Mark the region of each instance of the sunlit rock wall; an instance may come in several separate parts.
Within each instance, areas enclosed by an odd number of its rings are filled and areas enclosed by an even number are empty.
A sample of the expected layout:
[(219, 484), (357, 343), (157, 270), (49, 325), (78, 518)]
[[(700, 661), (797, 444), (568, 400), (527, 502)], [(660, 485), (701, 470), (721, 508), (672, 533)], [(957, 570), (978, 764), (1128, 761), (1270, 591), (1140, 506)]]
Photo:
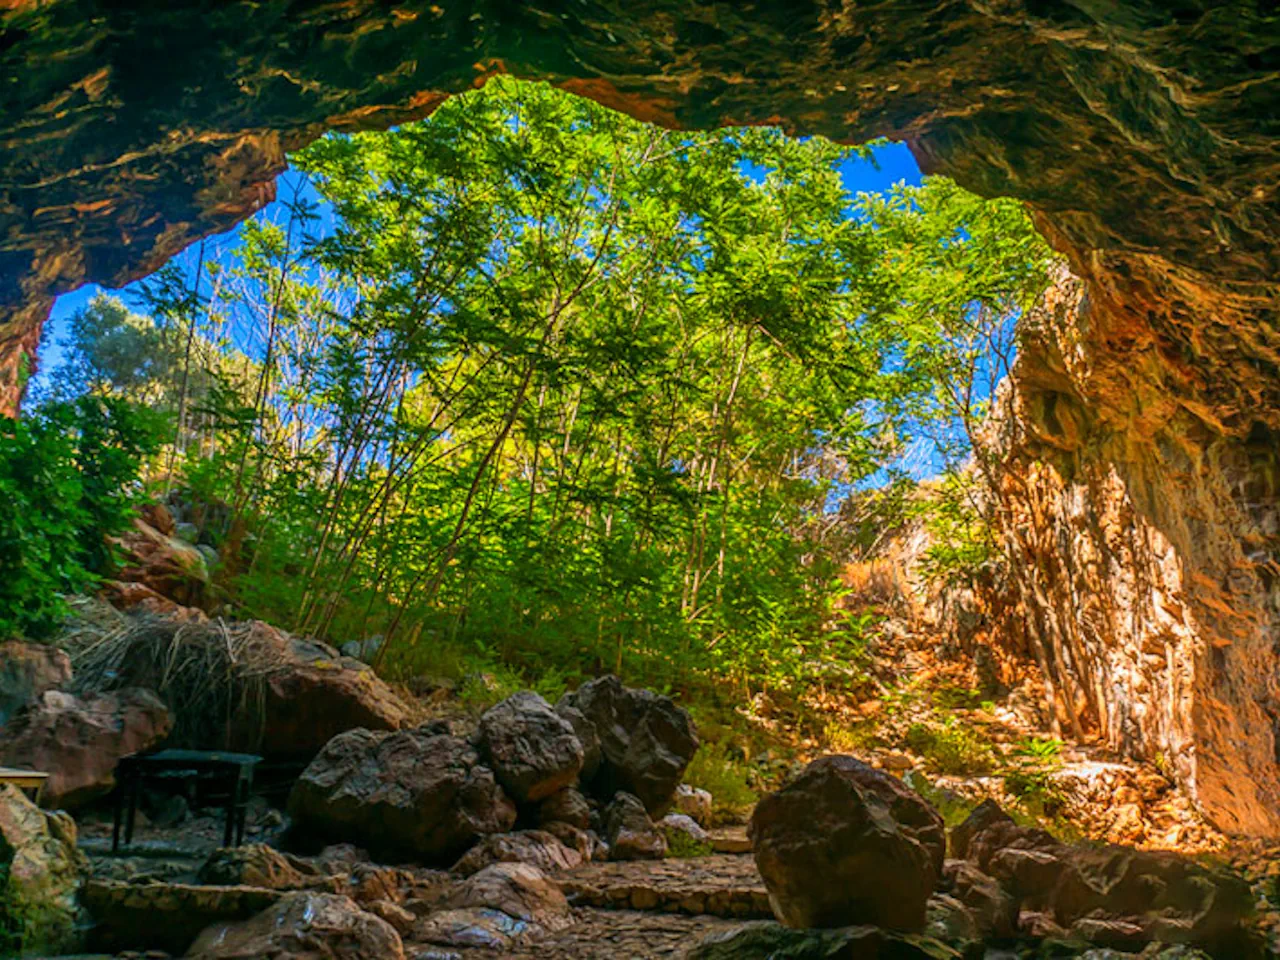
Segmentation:
[[(1166, 374), (1171, 368), (1143, 337), (1098, 340), (1111, 320), (1081, 282), (1065, 276), (1027, 324), (1029, 339), (1016, 365), (1012, 415), (1004, 416), (999, 491), (1028, 633), (1045, 661), (1063, 706), (1118, 750), (1155, 761), (1178, 778), (1215, 822), (1227, 831), (1273, 835), (1280, 831), (1280, 774), (1276, 762), (1280, 712), (1280, 585), (1275, 550), (1280, 524), (1280, 449), (1261, 415), (1242, 436), (1218, 429), (1185, 404)], [(1103, 370), (1125, 379), (1106, 390)], [(1119, 363), (1097, 353), (1109, 348)]]

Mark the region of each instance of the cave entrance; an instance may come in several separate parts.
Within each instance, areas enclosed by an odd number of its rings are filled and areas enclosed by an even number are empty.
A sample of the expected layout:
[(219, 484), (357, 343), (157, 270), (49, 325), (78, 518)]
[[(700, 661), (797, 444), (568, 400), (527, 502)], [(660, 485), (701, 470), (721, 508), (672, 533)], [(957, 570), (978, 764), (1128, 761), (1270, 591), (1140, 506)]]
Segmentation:
[(924, 180), (902, 143), (849, 148), (760, 127), (683, 135), (644, 124), (545, 85), (502, 80), (446, 103), (429, 119), (388, 132), (328, 136), (295, 156), (272, 204), (231, 233), (202, 241), (120, 298), (88, 289), (58, 302), (34, 411), (82, 395), (124, 400), (168, 418), (146, 468), (188, 540), (207, 554), (209, 591), (221, 608), (328, 639), (375, 635), (393, 670), (412, 674), (425, 645), (522, 673), (537, 649), (574, 675), (607, 669), (655, 684), (724, 681), (748, 693), (793, 687), (809, 659), (840, 664), (866, 637), (840, 609), (836, 585), (845, 560), (870, 548), (881, 531), (933, 510), (933, 576), (973, 577), (998, 545), (975, 489), (995, 455), (974, 443), (1016, 356), (1016, 323), (1047, 282), (1055, 261), (1017, 202), (981, 200), (941, 177)]

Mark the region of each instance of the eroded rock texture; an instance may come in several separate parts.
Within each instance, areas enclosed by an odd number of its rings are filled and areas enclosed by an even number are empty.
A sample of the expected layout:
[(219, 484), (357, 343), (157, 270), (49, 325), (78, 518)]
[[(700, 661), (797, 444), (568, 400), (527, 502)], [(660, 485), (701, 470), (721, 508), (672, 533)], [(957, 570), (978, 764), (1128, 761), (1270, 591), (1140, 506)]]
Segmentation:
[(1111, 740), (1149, 755), (1162, 751), (1214, 819), (1227, 828), (1280, 836), (1276, 644), (1280, 639), (1276, 447), (1280, 434), (1280, 333), (1277, 329), (1280, 23), (1265, 0), (1097, 0), (952, 0), (859, 4), (822, 0), (733, 4), (647, 0), (504, 4), (301, 0), (204, 4), (185, 0), (142, 11), (100, 0), (8, 0), (0, 12), (0, 405), (14, 410), (52, 297), (89, 279), (117, 285), (144, 274), (197, 237), (234, 224), (269, 200), (286, 152), (333, 128), (379, 127), (429, 113), (444, 97), (501, 70), (548, 79), (642, 118), (684, 127), (763, 121), (852, 141), (885, 134), (908, 140), (926, 170), (949, 174), (975, 192), (1022, 197), (1089, 291), (1023, 365), (1026, 430), (1020, 510), (1046, 524), (1022, 547), (1032, 561), (1031, 621)]

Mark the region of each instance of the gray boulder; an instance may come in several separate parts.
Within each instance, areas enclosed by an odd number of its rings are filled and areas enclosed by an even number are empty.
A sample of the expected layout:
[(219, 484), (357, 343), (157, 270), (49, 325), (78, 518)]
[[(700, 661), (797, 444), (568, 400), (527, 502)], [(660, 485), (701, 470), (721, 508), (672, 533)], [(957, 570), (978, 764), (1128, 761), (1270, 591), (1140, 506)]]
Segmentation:
[(483, 835), (509, 831), (516, 821), (516, 810), (488, 767), (483, 766), (477, 753), (465, 740), (427, 729), (382, 734), (361, 729), (346, 732), (332, 739), (301, 775), (291, 793), (289, 807), (297, 833), (307, 841), (352, 842), (368, 849), (373, 855), (394, 862), (417, 860), (428, 863), (450, 863)]
[(583, 766), (584, 750), (570, 723), (556, 713), (542, 697), (530, 690), (515, 694), (486, 711), (479, 722), (478, 741), (481, 754), (507, 792), (520, 804), (536, 803), (575, 783)]
[(620, 790), (638, 797), (650, 815), (661, 816), (670, 808), (685, 770), (697, 750), (699, 743), (691, 717), (670, 699), (647, 690), (626, 688), (616, 676), (606, 676), (585, 684), (563, 698), (561, 707), (578, 711), (593, 726), (600, 743), (601, 762), (587, 786), (600, 800), (607, 800)]

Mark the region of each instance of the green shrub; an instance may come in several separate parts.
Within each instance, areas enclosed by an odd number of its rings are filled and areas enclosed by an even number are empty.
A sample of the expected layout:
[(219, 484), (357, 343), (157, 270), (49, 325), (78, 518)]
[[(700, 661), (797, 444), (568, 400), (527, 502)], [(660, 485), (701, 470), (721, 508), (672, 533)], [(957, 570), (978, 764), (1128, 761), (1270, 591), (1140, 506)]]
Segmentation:
[(949, 718), (940, 724), (929, 724), (918, 722), (911, 725), (906, 734), (906, 745), (915, 752), (925, 757), (938, 772), (953, 775), (965, 775), (986, 773), (991, 771), (995, 765), (995, 756), (990, 746), (972, 729)]
[(708, 856), (714, 852), (714, 848), (709, 842), (697, 840), (684, 831), (671, 828), (663, 828), (663, 832), (667, 840), (669, 856), (682, 859), (694, 858)]
[(18, 956), (35, 951), (48, 951), (59, 952), (60, 948), (67, 945), (73, 932), (71, 918), (63, 911), (52, 905), (29, 901), (21, 895), (16, 885), (10, 881), (9, 865), (0, 863), (0, 957)]
[(86, 396), (71, 402), (50, 404), (19, 420), (0, 419), (0, 562), (0, 639), (18, 634), (37, 639), (50, 635), (67, 613), (62, 595), (82, 591), (111, 569), (113, 558), (105, 538), (124, 529), (132, 516), (134, 501), (140, 493), (138, 479), (143, 457), (159, 448), (161, 424), (154, 415), (116, 399)]
[(1062, 811), (1066, 798), (1049, 771), (1031, 768), (1016, 768), (1005, 773), (1003, 780), (1006, 790), (1023, 804), (1033, 815), (1053, 817)]
[(689, 785), (709, 791), (713, 800), (713, 815), (717, 820), (730, 821), (740, 818), (759, 798), (750, 785), (751, 770), (748, 764), (731, 756), (726, 745), (706, 743), (701, 746), (686, 770), (684, 779)]

